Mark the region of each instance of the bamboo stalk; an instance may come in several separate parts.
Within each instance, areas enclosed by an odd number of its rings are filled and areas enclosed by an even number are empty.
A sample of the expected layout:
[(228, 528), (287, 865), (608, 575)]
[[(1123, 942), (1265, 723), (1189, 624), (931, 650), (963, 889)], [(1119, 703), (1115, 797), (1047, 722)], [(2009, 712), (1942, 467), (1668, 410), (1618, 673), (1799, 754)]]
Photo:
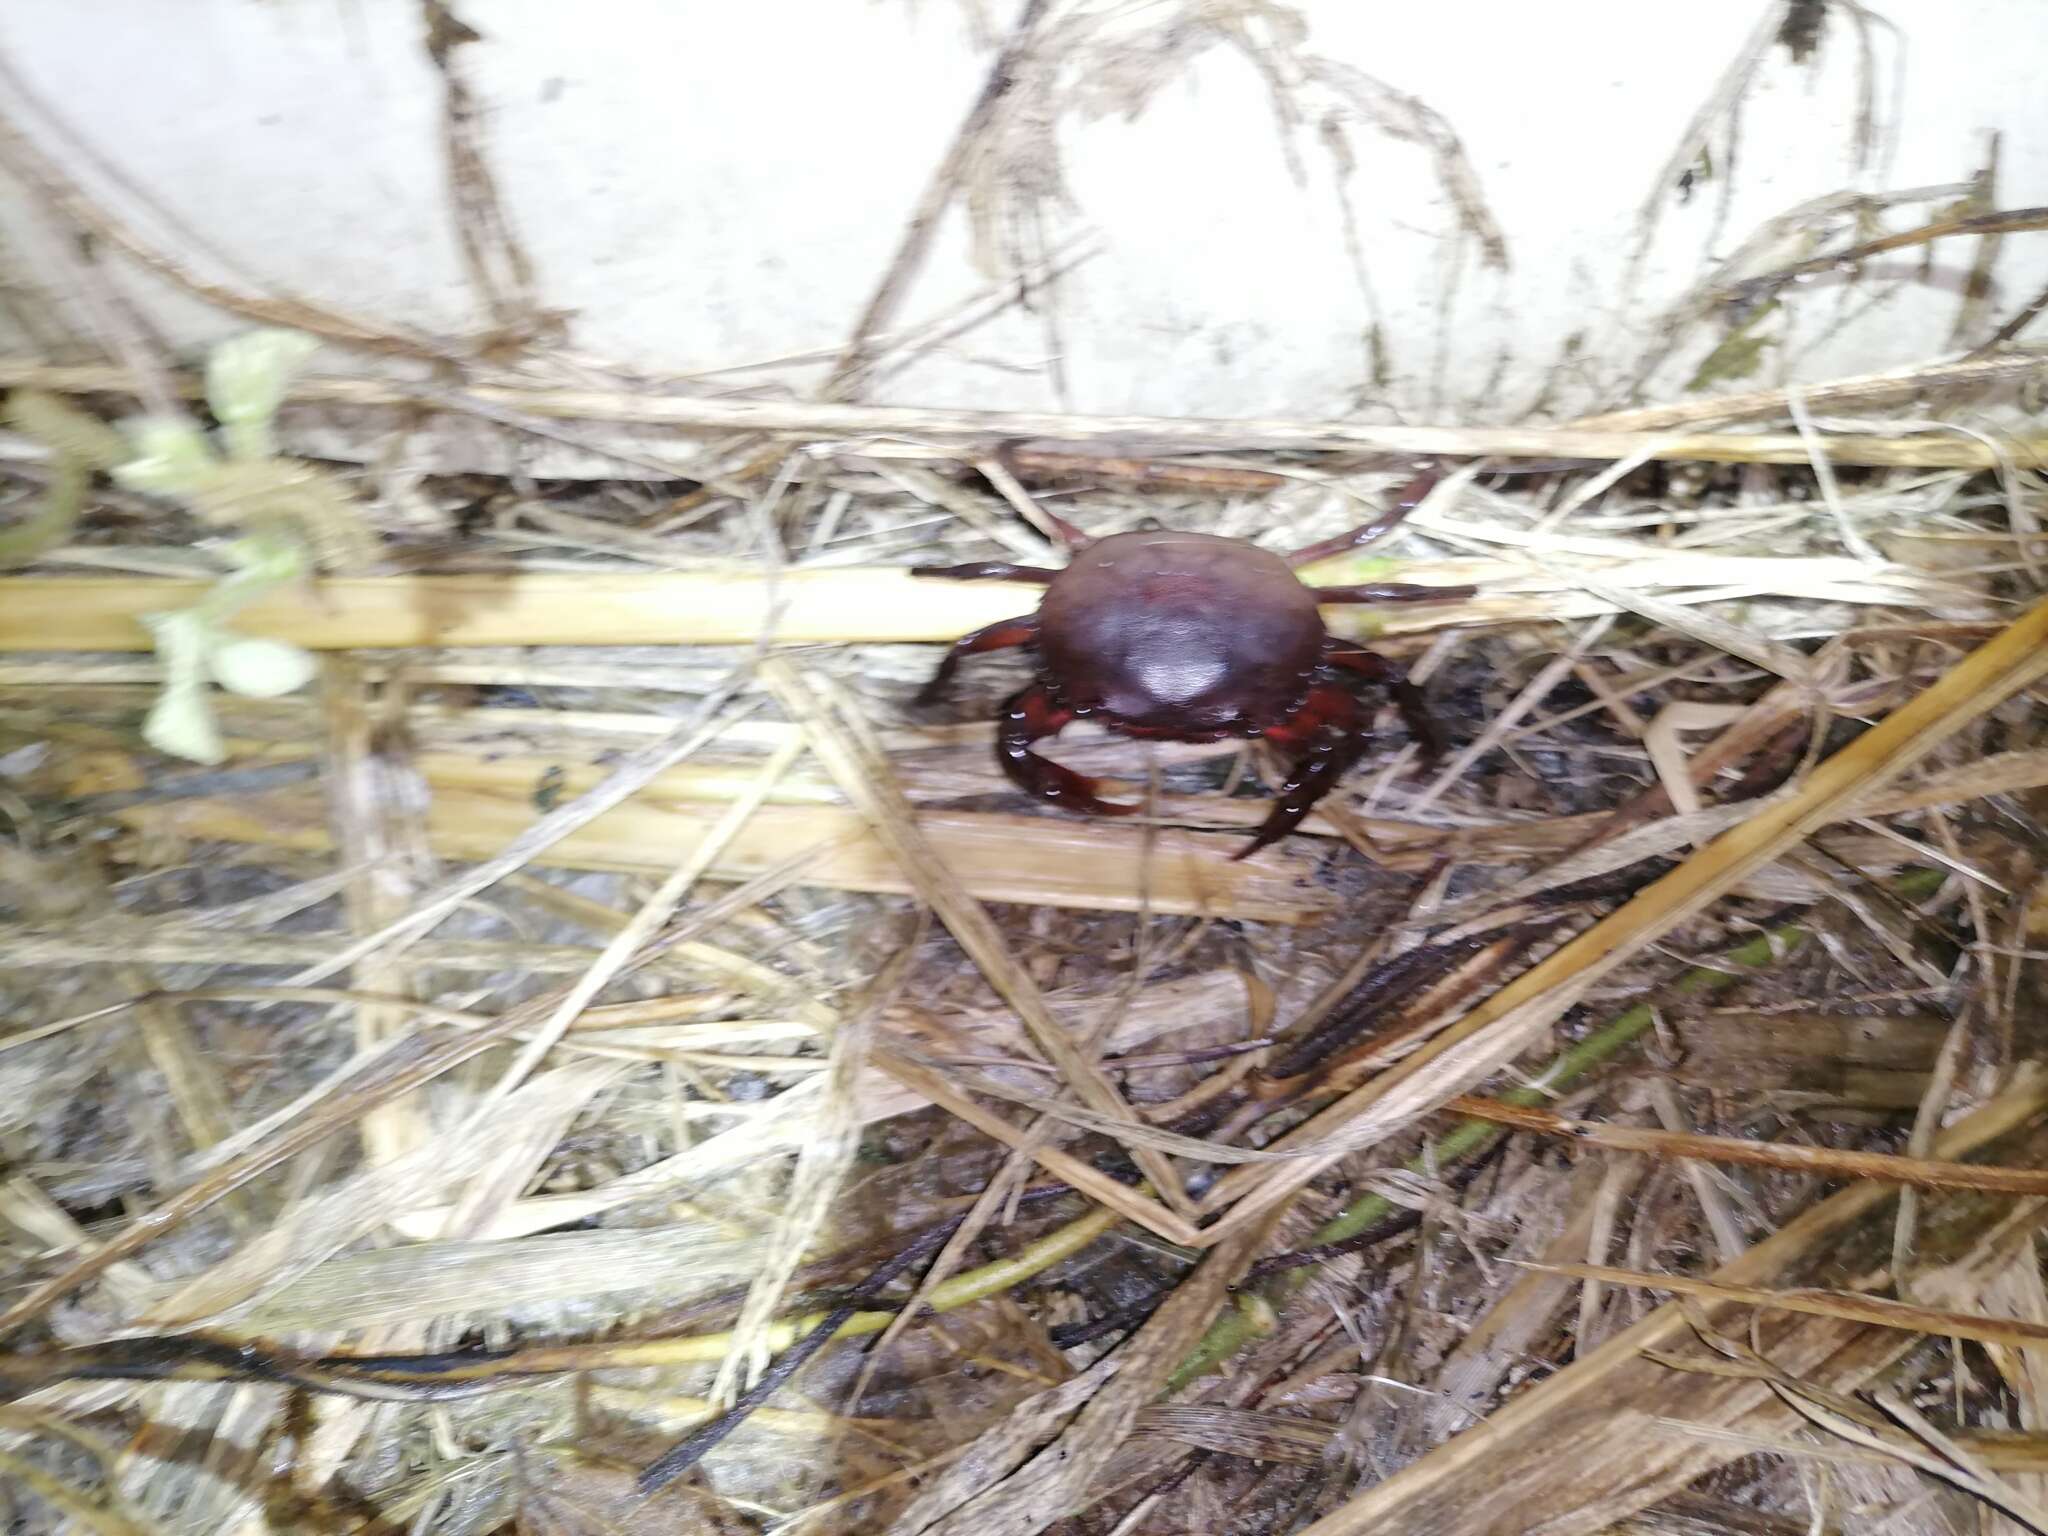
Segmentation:
[[(318, 650), (470, 646), (753, 645), (769, 639), (782, 643), (940, 643), (1034, 607), (1038, 596), (1008, 583), (918, 581), (905, 567), (881, 566), (775, 572), (736, 567), (685, 571), (529, 571), (331, 578), (270, 595), (238, 613), (235, 627)], [(1580, 559), (1574, 568), (1604, 575), (1610, 588), (1688, 605), (1735, 586), (1786, 597), (1924, 607), (1943, 590), (1901, 568), (1864, 569), (1840, 559), (1671, 555), (1647, 552)], [(123, 575), (0, 577), (0, 652), (144, 651), (152, 645), (141, 616), (194, 604), (208, 588), (200, 581)], [(1465, 558), (1402, 562), (1399, 577), (1418, 586), (1475, 585), (1483, 595), (1460, 601), (1325, 610), (1331, 629), (1359, 637), (1423, 634), (1454, 626), (1563, 621), (1621, 611), (1618, 603), (1563, 574), (1537, 572), (1515, 559)], [(1306, 573), (1315, 580), (1377, 580), (1355, 560), (1326, 562)]]
[[(1166, 449), (1369, 452), (1413, 456), (1700, 460), (1715, 462), (1808, 464), (1810, 451), (1797, 434), (1684, 433), (1665, 436), (1538, 426), (1468, 428), (1376, 425), (1350, 421), (1260, 418), (1225, 419), (958, 410), (809, 401), (775, 401), (479, 385), (454, 393), (382, 379), (312, 377), (295, 382), (288, 397), (295, 402), (419, 409), (515, 411), (528, 418), (599, 421), (700, 433), (780, 433), (812, 438), (870, 436), (964, 443), (974, 453), (1007, 441), (1053, 439), (1066, 444), (1135, 442)], [(1989, 446), (1966, 439), (1891, 438), (1843, 435), (1826, 440), (1835, 463), (1898, 466), (1996, 468), (1999, 460)], [(0, 363), (0, 387), (34, 386), (60, 393), (135, 394), (140, 382), (122, 367)], [(2016, 440), (2004, 446), (2013, 463), (2030, 467), (2048, 463), (2048, 440)], [(200, 393), (197, 378), (180, 374), (171, 387), (195, 397)]]
[[(1141, 911), (1147, 898), (1153, 913), (1300, 923), (1331, 911), (1335, 896), (1314, 884), (1315, 856), (1301, 848), (1277, 847), (1234, 863), (1240, 838), (1159, 828), (1148, 859), (1144, 830), (1079, 818), (931, 811), (920, 814), (919, 826), (977, 900), (1109, 911)], [(803, 849), (831, 846), (802, 877), (806, 884), (865, 892), (911, 895), (916, 887), (858, 811), (843, 805), (770, 805), (758, 812), (712, 863), (707, 879), (750, 880)], [(642, 795), (556, 840), (532, 860), (536, 865), (617, 872), (663, 872), (712, 831), (723, 811), (719, 802), (662, 801)], [(333, 842), (318, 789), (302, 786), (233, 799), (197, 798), (134, 806), (112, 814), (127, 826), (178, 837), (326, 852)], [(491, 857), (540, 818), (530, 787), (466, 788), (428, 776), (434, 793), (426, 814), (429, 843), (440, 856), (464, 861)]]
[[(694, 572), (527, 572), (330, 579), (262, 599), (237, 614), (237, 630), (283, 639), (313, 650), (470, 646), (597, 645), (751, 645), (768, 636), (787, 644), (945, 642), (999, 619), (1031, 610), (1037, 595), (1007, 584), (918, 581), (904, 568), (874, 567), (762, 574), (757, 570)], [(141, 615), (192, 605), (208, 588), (201, 582), (114, 576), (0, 578), (0, 651), (144, 651), (152, 646)], [(1453, 585), (1460, 562), (1417, 563), (1402, 570), (1404, 581)], [(1473, 620), (1473, 604), (1436, 604), (1426, 627)], [(1387, 630), (1417, 625), (1424, 605), (1387, 613)]]

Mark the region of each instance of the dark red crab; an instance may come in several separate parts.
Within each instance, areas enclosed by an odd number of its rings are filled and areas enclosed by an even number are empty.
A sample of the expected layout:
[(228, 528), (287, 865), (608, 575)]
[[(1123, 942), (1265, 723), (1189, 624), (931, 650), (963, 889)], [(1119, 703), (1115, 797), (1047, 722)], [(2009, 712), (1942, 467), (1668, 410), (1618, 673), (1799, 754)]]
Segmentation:
[(1193, 742), (1262, 737), (1297, 757), (1272, 811), (1238, 859), (1286, 836), (1364, 753), (1373, 717), (1358, 695), (1364, 683), (1390, 692), (1412, 735), (1432, 754), (1437, 744), (1419, 691), (1396, 664), (1324, 629), (1319, 604), (1457, 600), (1475, 589), (1391, 584), (1310, 588), (1295, 575), (1295, 568), (1382, 538), (1425, 497), (1442, 472), (1432, 468), (1404, 487), (1392, 509), (1348, 533), (1281, 557), (1238, 539), (1171, 531), (1125, 533), (1095, 541), (1062, 520), (1053, 521), (1075, 555), (1063, 570), (1000, 563), (913, 568), (916, 576), (1041, 582), (1047, 589), (1036, 613), (991, 624), (956, 641), (917, 701), (934, 702), (964, 656), (1016, 646), (1036, 650), (1038, 677), (1004, 704), (998, 731), (998, 761), (1011, 779), (1031, 795), (1082, 811), (1121, 816), (1140, 808), (1101, 799), (1096, 782), (1031, 750), (1074, 719), (1091, 718), (1127, 736)]

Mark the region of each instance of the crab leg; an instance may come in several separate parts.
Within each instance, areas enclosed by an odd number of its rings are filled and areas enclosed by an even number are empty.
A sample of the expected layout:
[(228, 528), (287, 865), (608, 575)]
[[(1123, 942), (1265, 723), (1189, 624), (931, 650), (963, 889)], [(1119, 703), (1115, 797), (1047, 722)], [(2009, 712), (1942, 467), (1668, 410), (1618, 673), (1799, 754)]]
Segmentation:
[(1440, 464), (1432, 464), (1422, 470), (1396, 494), (1394, 505), (1371, 520), (1347, 532), (1296, 551), (1284, 557), (1289, 565), (1297, 568), (1374, 542), (1391, 532), (1425, 499), (1443, 477), (1444, 469)]
[(1240, 860), (1292, 833), (1313, 807), (1361, 757), (1369, 741), (1368, 722), (1352, 694), (1334, 680), (1313, 686), (1302, 709), (1283, 725), (1267, 729), (1265, 738), (1283, 749), (1300, 748), (1301, 754), (1279, 792), (1275, 805), (1251, 842), (1232, 857)]
[(954, 642), (932, 677), (915, 699), (917, 705), (928, 705), (939, 697), (963, 658), (981, 652), (1032, 645), (1037, 641), (1039, 625), (1036, 615), (1028, 615), (996, 622), (971, 633)]
[(1463, 600), (1477, 595), (1478, 588), (1469, 585), (1451, 586), (1434, 586), (1400, 583), (1384, 583), (1308, 588), (1319, 604), (1338, 604), (1384, 602), (1422, 602)]
[(1058, 537), (1068, 550), (1078, 552), (1094, 542), (1094, 537), (1073, 523), (1042, 504), (1037, 504), (1038, 514), (1052, 525)]
[(944, 567), (919, 566), (911, 568), (911, 576), (961, 580), (1001, 580), (1049, 583), (1059, 572), (1053, 569), (1002, 562), (983, 562)]
[(1441, 754), (1441, 743), (1420, 689), (1413, 684), (1399, 665), (1376, 653), (1349, 647), (1333, 641), (1325, 643), (1324, 658), (1327, 663), (1387, 688), (1400, 712), (1405, 725), (1426, 758), (1434, 759)]
[[(1094, 541), (1091, 535), (1050, 508), (1038, 503), (1033, 503), (1040, 518), (1051, 524), (1061, 543), (1070, 551), (1078, 552)], [(1017, 465), (1014, 456), (1019, 444), (1007, 441), (996, 450), (995, 463), (1004, 472), (1015, 478)], [(1012, 499), (1017, 495), (1029, 496), (1021, 486), (1013, 485), (1004, 493)]]
[(1000, 766), (1012, 781), (1032, 796), (1077, 811), (1108, 815), (1129, 815), (1140, 807), (1100, 799), (1095, 781), (1033, 752), (1030, 744), (1054, 735), (1074, 718), (1073, 711), (1057, 706), (1043, 684), (1033, 683), (1006, 701), (998, 724), (997, 753)]

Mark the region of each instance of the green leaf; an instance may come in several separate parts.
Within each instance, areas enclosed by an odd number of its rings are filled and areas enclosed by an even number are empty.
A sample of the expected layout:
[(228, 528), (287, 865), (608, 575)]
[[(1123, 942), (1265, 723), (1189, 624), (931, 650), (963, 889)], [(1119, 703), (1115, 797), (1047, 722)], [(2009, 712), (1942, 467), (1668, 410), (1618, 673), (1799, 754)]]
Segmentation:
[(261, 594), (305, 576), (319, 552), (372, 541), (351, 499), (309, 468), (273, 459), (272, 424), (292, 373), (320, 344), (302, 333), (274, 329), (251, 332), (213, 348), (207, 366), (207, 398), (220, 424), (230, 456), (221, 458), (207, 434), (185, 423), (145, 418), (132, 424), (114, 478), (130, 490), (179, 498), (204, 523), (241, 532), (223, 550), (229, 569), (198, 602), (183, 610), (144, 616), (167, 675), (164, 687), (144, 726), (145, 739), (162, 751), (211, 765), (226, 754), (209, 702), (212, 683), (251, 697), (276, 697), (306, 686), (318, 668), (313, 656), (298, 647), (272, 639), (235, 635), (223, 626), (231, 615)]
[(246, 334), (214, 347), (207, 367), (207, 399), (222, 427), (231, 457), (243, 460), (267, 458), (275, 452), (271, 428), (292, 374), (320, 347), (317, 339), (299, 332), (280, 329), (265, 329)]
[(0, 530), (0, 571), (30, 563), (42, 553), (62, 543), (70, 535), (82, 511), (90, 471), (76, 461), (60, 454), (56, 460), (44, 506), (25, 521)]
[(229, 638), (215, 648), (210, 657), (210, 670), (217, 681), (229, 691), (249, 697), (268, 698), (283, 696), (304, 687), (314, 676), (318, 666), (310, 653), (290, 643), (265, 637)]
[(125, 488), (139, 493), (184, 498), (203, 491), (218, 469), (218, 463), (203, 433), (187, 423), (145, 417), (126, 426), (135, 453), (111, 471), (113, 478)]
[(162, 752), (213, 766), (225, 758), (225, 748), (210, 710), (207, 689), (209, 656), (217, 642), (216, 631), (201, 615), (189, 610), (142, 615), (142, 622), (152, 633), (156, 651), (167, 673), (164, 686), (144, 725), (144, 740)]
[(215, 724), (204, 686), (174, 689), (167, 687), (149, 713), (142, 731), (145, 741), (161, 752), (210, 766), (219, 765), (225, 758), (225, 747)]

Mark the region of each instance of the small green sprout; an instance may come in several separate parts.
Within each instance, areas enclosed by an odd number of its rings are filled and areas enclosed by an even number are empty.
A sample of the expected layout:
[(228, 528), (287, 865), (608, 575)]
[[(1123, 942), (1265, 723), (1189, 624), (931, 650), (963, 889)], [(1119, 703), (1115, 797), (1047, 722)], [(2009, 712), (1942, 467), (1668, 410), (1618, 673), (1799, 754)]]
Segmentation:
[(301, 551), (271, 538), (253, 537), (234, 541), (223, 551), (235, 568), (190, 608), (142, 615), (166, 672), (165, 684), (143, 727), (144, 739), (160, 751), (202, 763), (218, 764), (226, 755), (210, 704), (209, 681), (243, 696), (266, 698), (283, 696), (307, 685), (318, 668), (311, 654), (285, 641), (238, 635), (225, 621), (246, 603), (304, 574)]
[(206, 524), (239, 534), (221, 550), (230, 569), (192, 607), (143, 615), (166, 673), (165, 685), (144, 726), (144, 739), (163, 752), (212, 765), (226, 754), (210, 703), (211, 684), (249, 697), (280, 697), (306, 685), (318, 670), (311, 654), (284, 641), (239, 635), (227, 625), (235, 613), (276, 588), (306, 579), (318, 569), (367, 565), (375, 542), (353, 499), (338, 483), (311, 466), (276, 456), (273, 424), (291, 375), (319, 345), (314, 339), (291, 331), (261, 330), (220, 344), (210, 355), (206, 376), (207, 401), (220, 424), (221, 451), (208, 433), (189, 421), (145, 418), (123, 424), (123, 435), (50, 396), (19, 390), (7, 402), (8, 423), (51, 446), (55, 465), (51, 496), (38, 516), (0, 538), (0, 564), (23, 563), (68, 537), (93, 471), (104, 471), (129, 491), (181, 501)]

